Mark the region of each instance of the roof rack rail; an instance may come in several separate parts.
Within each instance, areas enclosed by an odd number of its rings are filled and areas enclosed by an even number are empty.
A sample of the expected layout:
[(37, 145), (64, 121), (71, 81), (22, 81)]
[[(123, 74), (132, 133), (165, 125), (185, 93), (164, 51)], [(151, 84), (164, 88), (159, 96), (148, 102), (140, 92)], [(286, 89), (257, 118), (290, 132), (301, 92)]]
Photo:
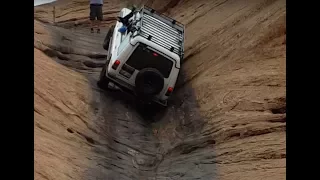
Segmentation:
[(163, 14), (160, 14), (150, 7), (144, 6), (140, 11), (141, 19), (141, 23), (138, 24), (142, 25), (138, 28), (138, 34), (137, 34), (162, 47), (172, 52), (178, 54), (182, 61), (184, 54), (184, 38), (185, 26), (181, 23)]

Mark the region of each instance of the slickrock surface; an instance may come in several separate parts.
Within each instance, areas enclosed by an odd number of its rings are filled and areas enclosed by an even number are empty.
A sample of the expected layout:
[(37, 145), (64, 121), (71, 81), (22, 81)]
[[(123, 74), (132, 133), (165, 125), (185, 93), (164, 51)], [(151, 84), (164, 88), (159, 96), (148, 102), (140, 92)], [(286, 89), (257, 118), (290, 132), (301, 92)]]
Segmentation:
[(88, 2), (83, 0), (61, 0), (56, 3), (56, 26), (52, 26), (52, 4), (35, 7), (35, 39), (34, 43), (35, 97), (35, 179), (77, 180), (100, 179), (155, 179), (160, 180), (175, 179), (268, 180), (278, 180), (285, 179), (286, 167), (286, 52), (286, 0), (223, 0), (137, 1), (133, 3), (145, 3), (175, 18), (186, 25), (186, 54), (181, 75), (173, 98), (168, 108), (157, 113), (144, 114), (138, 111), (132, 97), (119, 92), (103, 92), (96, 87), (97, 77), (106, 55), (101, 45), (109, 25), (113, 23), (120, 9), (133, 2), (115, 0), (105, 1), (104, 10), (105, 14), (104, 28), (101, 34), (89, 34), (88, 23)]

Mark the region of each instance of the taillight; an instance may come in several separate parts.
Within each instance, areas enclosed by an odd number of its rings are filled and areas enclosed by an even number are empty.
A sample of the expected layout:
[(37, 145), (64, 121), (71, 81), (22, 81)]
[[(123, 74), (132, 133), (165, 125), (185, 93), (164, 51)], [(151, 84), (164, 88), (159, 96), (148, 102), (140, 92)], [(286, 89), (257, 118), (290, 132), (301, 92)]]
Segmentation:
[(169, 87), (165, 95), (168, 96), (170, 96), (173, 91), (173, 88), (171, 87)]
[(118, 60), (116, 60), (112, 66), (113, 69), (116, 70), (120, 64), (120, 61)]

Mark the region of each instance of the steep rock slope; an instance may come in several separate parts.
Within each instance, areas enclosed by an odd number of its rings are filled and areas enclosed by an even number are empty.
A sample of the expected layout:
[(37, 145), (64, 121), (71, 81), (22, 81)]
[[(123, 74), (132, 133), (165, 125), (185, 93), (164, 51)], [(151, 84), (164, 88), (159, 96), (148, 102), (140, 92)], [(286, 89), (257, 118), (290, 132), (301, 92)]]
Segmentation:
[[(87, 4), (83, 1), (62, 1), (56, 7), (60, 14), (57, 25), (64, 28), (55, 27), (35, 21), (35, 48), (40, 49), (35, 51), (35, 165), (36, 179), (155, 179), (279, 179), (285, 179), (285, 159), (286, 155), (285, 136), (286, 121), (285, 66), (286, 5), (284, 0), (217, 0), (213, 1), (203, 0), (155, 1), (138, 1), (134, 3), (146, 3), (160, 10), (166, 6), (166, 12), (186, 25), (186, 56), (173, 103), (165, 112), (156, 114), (156, 122), (150, 123), (149, 119), (136, 112), (134, 105), (119, 94), (104, 94), (95, 87), (95, 81), (105, 53), (101, 48), (100, 36), (88, 34), (82, 27), (87, 26)], [(120, 7), (128, 5), (127, 1), (107, 1), (105, 12), (115, 11), (106, 17), (106, 26), (112, 23)], [(44, 22), (50, 22), (49, 17), (51, 5), (35, 8), (35, 17)], [(63, 64), (69, 68), (65, 67), (55, 62)]]

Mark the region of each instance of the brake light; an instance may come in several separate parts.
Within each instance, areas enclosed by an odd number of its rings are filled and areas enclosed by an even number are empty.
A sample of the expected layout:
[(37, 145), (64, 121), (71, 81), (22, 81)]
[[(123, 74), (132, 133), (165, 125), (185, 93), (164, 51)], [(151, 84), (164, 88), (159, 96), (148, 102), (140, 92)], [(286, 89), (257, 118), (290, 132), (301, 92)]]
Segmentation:
[(173, 91), (173, 88), (171, 87), (169, 87), (166, 93), (166, 96), (170, 96)]
[(157, 57), (159, 55), (157, 53), (153, 53), (153, 56)]
[(113, 69), (116, 70), (120, 64), (121, 62), (118, 60), (116, 60), (112, 66)]

